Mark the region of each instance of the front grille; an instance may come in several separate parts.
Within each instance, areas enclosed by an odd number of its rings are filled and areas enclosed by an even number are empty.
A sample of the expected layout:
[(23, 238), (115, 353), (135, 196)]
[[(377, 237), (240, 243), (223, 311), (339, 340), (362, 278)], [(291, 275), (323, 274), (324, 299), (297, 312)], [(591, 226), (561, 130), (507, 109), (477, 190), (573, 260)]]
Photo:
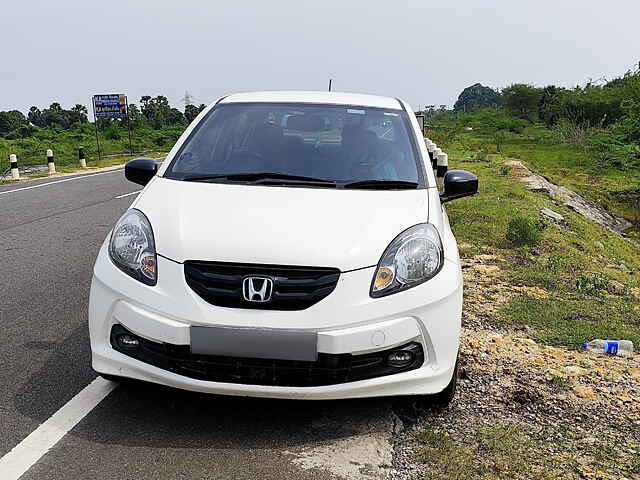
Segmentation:
[[(190, 288), (210, 304), (225, 307), (277, 310), (303, 310), (315, 304), (330, 294), (336, 285), (341, 272), (335, 268), (267, 265), (218, 262), (186, 261), (184, 267), (186, 281)], [(265, 277), (273, 280), (273, 289), (270, 300), (263, 303), (246, 301), (243, 296), (243, 281), (247, 276)]]
[[(120, 325), (113, 325), (111, 332), (111, 344), (114, 349), (124, 354), (162, 369), (187, 377), (200, 380), (240, 384), (301, 387), (332, 385), (385, 376), (419, 368), (424, 363), (424, 353), (421, 345), (415, 341), (393, 349), (360, 355), (319, 353), (317, 361), (298, 361), (246, 358), (210, 355), (191, 355), (189, 345), (176, 345), (154, 342), (137, 336)], [(413, 363), (402, 367), (390, 367), (387, 363), (387, 357), (391, 351), (410, 351), (413, 355)], [(122, 347), (118, 342), (118, 337), (124, 334), (134, 337), (140, 342), (137, 348)]]

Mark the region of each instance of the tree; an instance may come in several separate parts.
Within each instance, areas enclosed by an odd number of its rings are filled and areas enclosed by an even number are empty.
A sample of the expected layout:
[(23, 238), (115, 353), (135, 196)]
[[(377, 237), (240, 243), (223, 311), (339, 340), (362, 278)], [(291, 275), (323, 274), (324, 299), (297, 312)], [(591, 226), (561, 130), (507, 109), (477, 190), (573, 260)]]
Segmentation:
[(199, 112), (197, 107), (194, 105), (190, 104), (185, 106), (185, 110), (184, 114), (186, 121), (190, 123), (195, 119)]
[(170, 110), (168, 111), (166, 120), (168, 125), (184, 125), (185, 121), (185, 117), (181, 111), (175, 108), (170, 108)]
[(184, 116), (187, 122), (190, 123), (196, 118), (196, 116), (206, 108), (206, 104), (202, 104), (199, 106), (192, 105), (190, 104), (191, 105), (186, 105), (185, 108)]
[(132, 102), (129, 106), (128, 112), (129, 120), (134, 127), (139, 127), (143, 125), (145, 119), (137, 105)]
[(178, 109), (172, 108), (169, 104), (168, 99), (164, 96), (159, 95), (154, 98), (147, 96), (141, 97), (141, 112), (154, 129), (159, 129), (167, 125), (184, 124), (184, 115)]
[(502, 97), (499, 92), (491, 88), (478, 83), (475, 84), (464, 89), (460, 94), (454, 106), (454, 111), (462, 111), (469, 112), (483, 108), (494, 107), (500, 106), (502, 103)]
[(555, 125), (562, 117), (563, 113), (563, 109), (561, 95), (565, 91), (563, 88), (559, 88), (553, 85), (551, 85), (544, 88), (541, 93), (538, 106), (538, 111), (540, 119), (548, 126)]
[(86, 106), (80, 104), (76, 104), (69, 112), (69, 118), (71, 123), (75, 125), (75, 124), (88, 123), (88, 111)]
[(22, 113), (17, 110), (10, 111), (4, 111), (0, 112), (0, 136), (10, 132), (18, 129), (18, 128), (27, 124), (27, 120)]
[(523, 84), (514, 84), (502, 90), (502, 94), (505, 106), (515, 115), (528, 120), (532, 120), (538, 113), (538, 107), (541, 95), (541, 89), (535, 87), (531, 85)]
[(32, 106), (29, 111), (27, 117), (29, 122), (34, 125), (41, 127), (45, 127), (44, 119), (42, 113), (38, 107)]

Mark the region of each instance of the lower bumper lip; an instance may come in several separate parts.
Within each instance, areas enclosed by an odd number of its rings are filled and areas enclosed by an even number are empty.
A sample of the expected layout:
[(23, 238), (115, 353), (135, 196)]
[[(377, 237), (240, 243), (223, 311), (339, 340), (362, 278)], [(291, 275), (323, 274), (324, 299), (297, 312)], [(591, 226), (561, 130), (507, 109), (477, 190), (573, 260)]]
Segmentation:
[[(361, 355), (320, 353), (315, 360), (306, 361), (259, 358), (236, 357), (221, 355), (205, 355), (193, 353), (188, 345), (176, 345), (154, 342), (136, 335), (116, 323), (111, 330), (111, 347), (117, 351), (132, 358), (179, 375), (194, 379), (215, 382), (288, 387), (308, 387), (332, 385), (387, 376), (420, 368), (424, 363), (425, 357), (422, 345), (415, 341), (399, 346)], [(407, 353), (411, 361), (401, 365), (393, 365), (389, 360), (390, 355), (398, 352)], [(289, 350), (295, 349), (295, 340), (289, 339)], [(138, 343), (134, 346), (132, 340)]]

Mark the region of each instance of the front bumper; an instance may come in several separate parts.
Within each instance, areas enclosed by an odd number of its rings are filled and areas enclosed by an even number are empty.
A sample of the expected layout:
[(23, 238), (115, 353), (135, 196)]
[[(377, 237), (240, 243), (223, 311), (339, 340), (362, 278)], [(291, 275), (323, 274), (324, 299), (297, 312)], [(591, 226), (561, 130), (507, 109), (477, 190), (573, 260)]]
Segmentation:
[[(327, 298), (305, 310), (288, 312), (238, 309), (211, 306), (186, 286), (182, 265), (158, 256), (158, 284), (151, 288), (129, 277), (114, 266), (109, 259), (105, 244), (98, 255), (91, 289), (89, 320), (93, 369), (102, 373), (133, 378), (188, 390), (221, 394), (280, 398), (331, 399), (394, 395), (431, 394), (442, 391), (450, 381), (454, 370), (458, 348), (462, 302), (462, 278), (459, 265), (448, 259), (438, 276), (422, 285), (387, 297), (372, 299), (368, 294), (374, 267), (342, 274), (334, 291)], [(209, 381), (178, 374), (124, 354), (113, 348), (110, 341), (112, 327), (119, 324), (140, 337), (156, 342), (189, 347), (191, 326), (220, 326), (237, 328), (290, 329), (316, 332), (318, 354), (338, 355), (342, 354), (365, 355), (418, 341), (424, 352), (424, 361), (421, 367), (409, 371), (362, 380), (319, 386), (277, 386)]]

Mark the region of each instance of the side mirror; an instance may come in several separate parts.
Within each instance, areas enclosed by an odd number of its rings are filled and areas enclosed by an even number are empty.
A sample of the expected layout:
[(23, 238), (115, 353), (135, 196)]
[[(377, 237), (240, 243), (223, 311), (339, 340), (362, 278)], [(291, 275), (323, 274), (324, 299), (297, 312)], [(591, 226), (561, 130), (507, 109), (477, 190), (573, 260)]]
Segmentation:
[(464, 170), (449, 170), (444, 176), (444, 192), (439, 195), (442, 203), (448, 202), (460, 198), (473, 195), (478, 193), (478, 179), (476, 175)]
[(129, 161), (125, 166), (125, 176), (127, 180), (144, 186), (156, 175), (158, 168), (156, 160), (151, 158), (139, 158)]

